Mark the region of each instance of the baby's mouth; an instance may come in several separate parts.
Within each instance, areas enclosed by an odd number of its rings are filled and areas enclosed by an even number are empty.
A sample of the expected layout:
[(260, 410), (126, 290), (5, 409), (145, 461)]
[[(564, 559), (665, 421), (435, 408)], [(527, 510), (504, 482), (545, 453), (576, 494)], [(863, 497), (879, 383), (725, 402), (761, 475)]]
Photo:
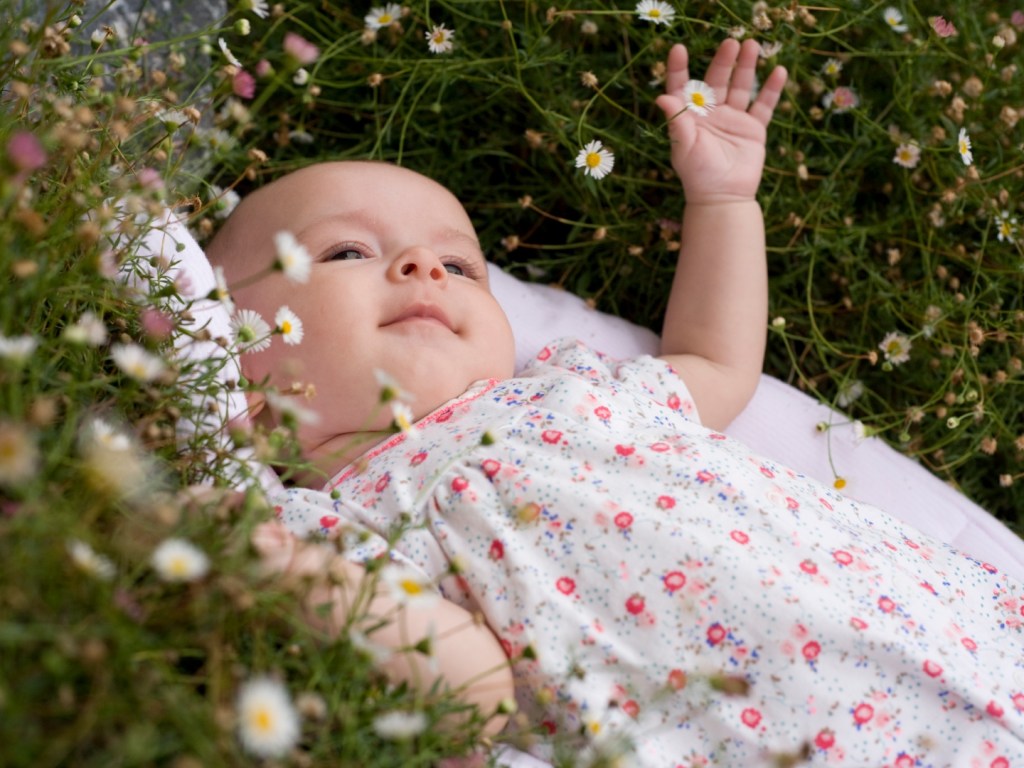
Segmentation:
[(454, 329), (450, 320), (441, 308), (430, 304), (417, 303), (410, 306), (396, 316), (382, 324), (382, 327), (404, 324), (428, 324), (441, 326), (454, 333)]

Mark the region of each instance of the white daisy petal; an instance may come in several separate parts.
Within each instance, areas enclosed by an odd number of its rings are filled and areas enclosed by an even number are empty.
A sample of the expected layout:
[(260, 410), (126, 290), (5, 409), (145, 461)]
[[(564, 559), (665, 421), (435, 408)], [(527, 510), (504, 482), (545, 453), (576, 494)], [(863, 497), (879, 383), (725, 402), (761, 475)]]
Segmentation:
[(270, 758), (285, 756), (297, 743), (301, 732), (300, 718), (284, 685), (270, 678), (255, 678), (245, 683), (239, 691), (237, 706), (239, 737), (244, 749), (255, 756)]
[(676, 13), (675, 8), (668, 3), (661, 0), (641, 0), (636, 6), (635, 11), (640, 18), (646, 21), (656, 24), (670, 25)]
[(614, 154), (606, 149), (599, 140), (593, 140), (578, 152), (575, 162), (576, 167), (583, 169), (584, 173), (598, 180), (603, 178), (610, 173), (614, 166)]
[(702, 117), (708, 116), (717, 104), (717, 99), (714, 90), (704, 81), (691, 79), (685, 85), (682, 92), (682, 97), (687, 109)]

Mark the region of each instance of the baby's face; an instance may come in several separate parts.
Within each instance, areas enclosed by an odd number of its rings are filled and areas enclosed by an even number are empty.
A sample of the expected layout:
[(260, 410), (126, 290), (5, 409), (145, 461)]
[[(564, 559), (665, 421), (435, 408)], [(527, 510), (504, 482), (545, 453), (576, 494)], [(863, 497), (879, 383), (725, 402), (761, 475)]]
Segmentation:
[[(214, 243), (214, 257), (224, 265), (230, 285), (274, 263), (273, 234), (284, 229), (293, 233), (314, 259), (309, 281), (298, 285), (277, 272), (233, 293), (238, 307), (256, 309), (269, 323), (280, 306), (288, 305), (304, 323), (304, 340), (290, 347), (276, 337), (267, 351), (243, 356), (245, 374), (258, 383), (265, 376), (282, 389), (297, 381), (314, 385), (315, 397), (304, 405), (319, 413), (318, 424), (301, 427), (300, 438), (307, 452), (340, 435), (384, 428), (392, 421), (390, 411), (379, 408), (380, 387), (373, 372), (378, 369), (390, 374), (412, 398), (411, 407), (417, 419), (464, 391), (474, 380), (511, 377), (514, 367), (514, 341), (507, 318), (490, 291), (486, 266), (472, 223), (459, 201), (441, 185), (404, 168), (374, 163), (330, 163), (310, 167), (286, 176), (253, 194), (234, 214), (226, 243)], [(379, 417), (368, 420), (376, 407)]]

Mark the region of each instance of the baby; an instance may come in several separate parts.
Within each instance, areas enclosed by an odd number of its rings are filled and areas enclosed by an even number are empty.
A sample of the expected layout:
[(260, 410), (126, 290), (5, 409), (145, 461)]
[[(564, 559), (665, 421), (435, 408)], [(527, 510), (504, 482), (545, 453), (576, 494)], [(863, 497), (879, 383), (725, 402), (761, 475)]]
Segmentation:
[[(293, 173), (248, 196), (208, 249), (225, 269), (239, 305), (269, 315), (286, 303), (304, 320), (305, 340), (295, 348), (278, 344), (242, 359), (250, 379), (313, 384), (316, 421), (298, 427), (305, 457), (330, 479), (287, 491), (278, 518), (297, 536), (355, 530), (363, 537), (347, 549), (343, 584), (323, 584), (312, 600), (333, 606), (328, 624), (342, 627), (365, 561), (387, 555), (442, 585), (446, 600), (432, 606), (397, 605), (387, 593), (376, 594), (374, 610), (402, 617), (373, 641), (398, 649), (431, 634), (435, 667), (411, 654), (395, 654), (388, 671), (427, 688), (437, 676), (488, 712), (513, 692), (527, 723), (622, 735), (634, 742), (636, 763), (644, 766), (777, 764), (786, 759), (853, 765), (1012, 765), (1024, 760), (1024, 587), (887, 516), (752, 452), (719, 432), (748, 402), (761, 372), (767, 310), (763, 219), (755, 197), (764, 161), (765, 133), (787, 76), (777, 67), (752, 99), (757, 43), (726, 40), (705, 75), (719, 102), (707, 117), (686, 108), (687, 51), (676, 45), (668, 56), (666, 91), (657, 101), (669, 121), (673, 161), (687, 197), (679, 261), (665, 319), (660, 356), (618, 362), (571, 340), (553, 342), (517, 377), (509, 324), (488, 288), (485, 262), (467, 213), (445, 188), (408, 170), (379, 163), (328, 163)], [(326, 547), (303, 547), (280, 527), (262, 529), (256, 543), (282, 571), (320, 574), (329, 567)], [(272, 260), (272, 235), (289, 229), (314, 257), (310, 282), (299, 287), (281, 275), (244, 282)], [(393, 434), (374, 369), (388, 372), (413, 409), (414, 429)], [(273, 419), (258, 397), (252, 410)]]

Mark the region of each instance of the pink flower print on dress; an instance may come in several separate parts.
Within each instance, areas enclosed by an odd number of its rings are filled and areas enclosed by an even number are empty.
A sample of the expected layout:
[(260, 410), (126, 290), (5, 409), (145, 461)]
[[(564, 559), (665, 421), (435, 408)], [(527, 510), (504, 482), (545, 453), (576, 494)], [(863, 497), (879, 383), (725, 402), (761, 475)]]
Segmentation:
[(622, 703), (621, 708), (627, 715), (634, 719), (638, 718), (640, 708), (637, 702), (632, 699), (630, 699)]
[(560, 442), (562, 438), (562, 432), (555, 430), (544, 430), (541, 435), (544, 442), (550, 444), (556, 444)]
[(493, 478), (500, 471), (501, 463), (493, 459), (486, 459), (482, 464), (482, 468), (485, 474), (488, 478)]
[(710, 646), (715, 646), (721, 643), (725, 638), (727, 633), (723, 626), (719, 623), (716, 622), (709, 627), (707, 631), (707, 641)]
[(977, 650), (977, 644), (972, 638), (968, 637), (963, 637), (961, 640), (961, 644), (969, 651), (973, 653)]
[(986, 708), (987, 714), (996, 719), (1002, 718), (1005, 712), (1002, 706), (1001, 706), (995, 701), (991, 699)]
[(838, 564), (842, 566), (849, 566), (853, 561), (853, 556), (848, 552), (844, 550), (837, 550), (833, 552), (833, 557)]
[(672, 497), (667, 495), (663, 495), (658, 497), (656, 504), (657, 507), (664, 510), (673, 509), (676, 505), (676, 500)]
[(1010, 764), (1008, 760), (1003, 756), (999, 756), (990, 763), (990, 768), (1010, 768)]
[(835, 733), (830, 729), (826, 728), (819, 731), (814, 740), (815, 746), (823, 750), (827, 750), (835, 745)]
[(330, 515), (327, 515), (320, 517), (319, 522), (322, 529), (330, 529), (334, 527), (338, 524), (339, 520), (338, 516)]
[(551, 348), (546, 346), (537, 354), (536, 359), (541, 362), (547, 361), (552, 356), (552, 352)]
[(802, 655), (806, 661), (813, 664), (817, 659), (821, 650), (820, 644), (816, 641), (808, 641), (802, 648)]
[(594, 409), (594, 413), (597, 418), (603, 421), (608, 421), (611, 417), (611, 413), (610, 409), (605, 406), (600, 406)]
[(937, 678), (942, 674), (943, 670), (942, 666), (936, 662), (931, 660), (926, 660), (923, 664), (923, 670), (928, 677)]
[(894, 763), (895, 768), (913, 768), (917, 762), (914, 757), (902, 751), (897, 757)]
[(852, 711), (854, 722), (858, 730), (872, 719), (874, 715), (874, 709), (869, 703), (861, 703), (855, 707)]
[(868, 625), (867, 622), (857, 617), (853, 617), (850, 621), (851, 626), (855, 629), (861, 631), (867, 629)]
[(737, 543), (742, 545), (746, 545), (749, 541), (749, 535), (742, 531), (738, 530), (734, 530), (730, 532), (730, 538)]
[(707, 470), (699, 470), (696, 474), (696, 478), (698, 482), (702, 484), (707, 483), (712, 483), (715, 479), (715, 475)]
[(380, 493), (386, 489), (390, 482), (390, 473), (385, 473), (377, 482), (375, 485), (375, 492)]
[(423, 462), (427, 457), (427, 451), (420, 451), (413, 456), (410, 460), (410, 466), (417, 466)]
[(741, 721), (749, 728), (755, 728), (761, 723), (762, 716), (759, 710), (752, 707), (750, 707), (743, 710), (741, 714)]
[(667, 591), (672, 593), (682, 588), (686, 583), (686, 576), (680, 571), (672, 571), (665, 574), (663, 578), (663, 582)]
[(575, 591), (576, 585), (574, 580), (568, 577), (560, 577), (556, 583), (556, 587), (561, 594), (570, 595)]
[(818, 573), (818, 569), (817, 565), (813, 561), (809, 559), (805, 559), (800, 563), (800, 567), (801, 571), (810, 575), (814, 575)]
[(625, 606), (626, 611), (632, 615), (639, 615), (645, 610), (645, 600), (642, 595), (635, 593), (626, 600)]
[(620, 444), (616, 444), (615, 449), (616, 453), (620, 456), (627, 457), (631, 455), (635, 452), (635, 447)]
[(633, 516), (628, 512), (623, 511), (615, 515), (614, 519), (614, 523), (619, 529), (626, 530), (631, 526), (634, 520)]
[(504, 558), (504, 545), (500, 540), (496, 539), (492, 541), (492, 542), (489, 548), (488, 555), (492, 560), (500, 560)]
[(469, 481), (463, 477), (455, 477), (451, 483), (451, 488), (455, 493), (460, 493), (466, 490), (469, 486)]
[(1010, 697), (1015, 707), (1018, 712), (1024, 712), (1024, 693), (1019, 692)]
[(896, 604), (889, 596), (881, 596), (878, 601), (878, 608), (884, 613), (892, 613), (896, 608)]
[(668, 675), (668, 685), (672, 690), (677, 691), (681, 690), (686, 687), (687, 678), (685, 672), (680, 669), (672, 669)]

